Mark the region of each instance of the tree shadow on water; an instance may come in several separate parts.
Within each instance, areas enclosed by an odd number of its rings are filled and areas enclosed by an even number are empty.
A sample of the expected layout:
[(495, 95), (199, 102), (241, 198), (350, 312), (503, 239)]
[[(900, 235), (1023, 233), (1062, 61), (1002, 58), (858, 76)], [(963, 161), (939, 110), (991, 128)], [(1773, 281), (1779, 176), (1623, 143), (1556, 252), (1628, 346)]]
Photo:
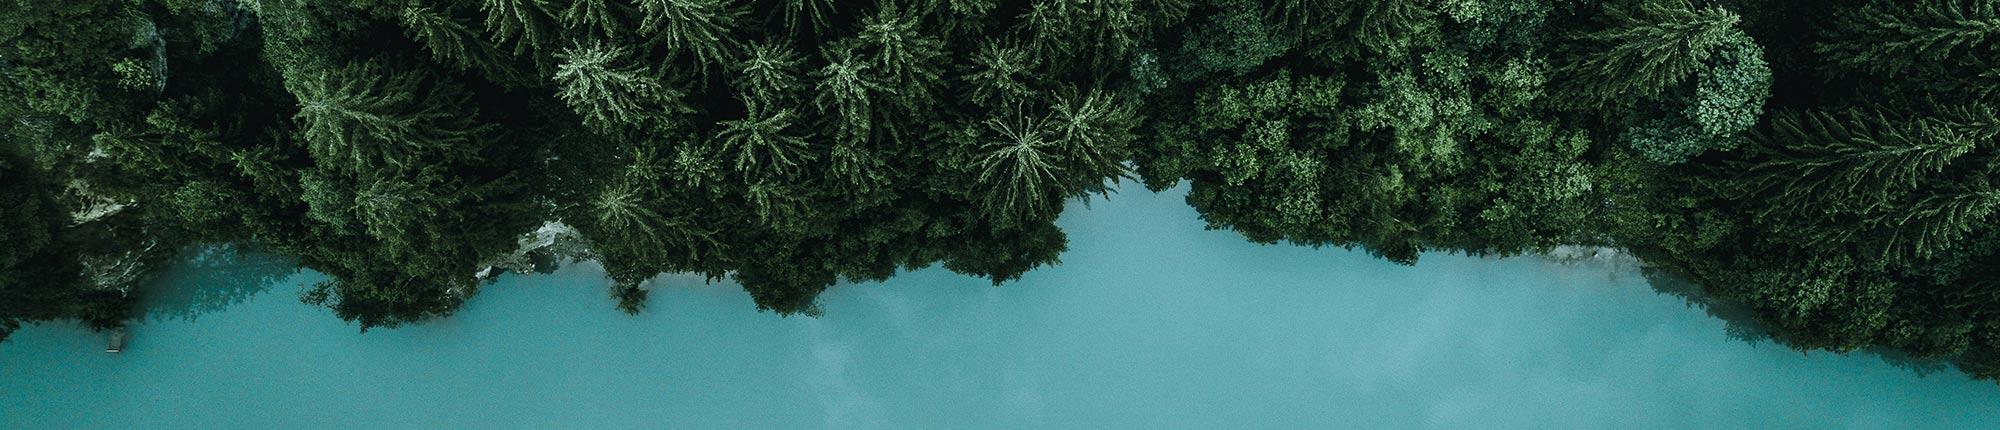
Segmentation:
[[(1641, 273), (1657, 293), (1681, 298), (1690, 307), (1701, 308), (1708, 316), (1725, 322), (1725, 332), (1730, 339), (1752, 344), (1769, 342), (1787, 348), (1792, 348), (1772, 336), (1772, 327), (1759, 320), (1756, 310), (1748, 304), (1711, 295), (1704, 291), (1700, 285), (1675, 274), (1652, 268), (1643, 268)], [(1924, 376), (1954, 369), (1947, 358), (1921, 358), (1884, 348), (1870, 348), (1857, 351), (1878, 358), (1889, 365)]]
[(1677, 275), (1652, 268), (1643, 268), (1641, 274), (1658, 294), (1673, 296), (1682, 299), (1689, 307), (1702, 309), (1708, 316), (1725, 322), (1725, 332), (1730, 339), (1750, 344), (1755, 344), (1772, 340), (1769, 327), (1757, 319), (1756, 311), (1747, 304), (1714, 296), (1706, 293), (1700, 285)]
[(148, 320), (171, 320), (194, 321), (203, 315), (224, 310), (254, 297), (299, 273), (301, 269), (292, 259), (271, 253), (261, 252), (253, 246), (234, 244), (219, 244), (192, 247), (183, 250), (174, 265), (139, 291), (139, 312)]

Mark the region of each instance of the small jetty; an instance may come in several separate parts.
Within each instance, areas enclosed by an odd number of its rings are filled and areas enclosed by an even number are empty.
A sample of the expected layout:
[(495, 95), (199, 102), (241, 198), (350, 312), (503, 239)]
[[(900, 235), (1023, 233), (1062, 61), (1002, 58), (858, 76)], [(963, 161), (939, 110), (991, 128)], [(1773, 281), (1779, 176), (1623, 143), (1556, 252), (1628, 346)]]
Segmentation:
[(128, 337), (127, 331), (121, 327), (112, 330), (110, 336), (108, 345), (105, 352), (110, 353), (118, 353), (122, 351)]

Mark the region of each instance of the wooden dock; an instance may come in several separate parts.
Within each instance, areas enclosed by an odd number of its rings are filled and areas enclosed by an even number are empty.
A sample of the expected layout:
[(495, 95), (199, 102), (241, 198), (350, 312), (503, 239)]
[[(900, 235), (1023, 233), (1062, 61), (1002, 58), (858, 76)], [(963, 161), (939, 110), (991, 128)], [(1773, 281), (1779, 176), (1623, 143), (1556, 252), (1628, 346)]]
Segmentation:
[(104, 352), (111, 353), (118, 353), (123, 350), (128, 336), (127, 331), (122, 327), (111, 330), (108, 346)]

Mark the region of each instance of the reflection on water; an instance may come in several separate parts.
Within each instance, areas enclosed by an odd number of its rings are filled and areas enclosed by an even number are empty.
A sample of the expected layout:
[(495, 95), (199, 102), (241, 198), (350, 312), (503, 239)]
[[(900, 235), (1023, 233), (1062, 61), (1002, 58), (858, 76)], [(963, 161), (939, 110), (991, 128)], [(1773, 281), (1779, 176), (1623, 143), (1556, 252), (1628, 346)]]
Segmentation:
[(195, 321), (202, 315), (220, 311), (248, 300), (300, 273), (300, 269), (292, 259), (266, 252), (261, 252), (251, 246), (231, 244), (196, 246), (181, 253), (180, 262), (135, 293), (139, 296), (140, 315), (147, 320), (170, 320)]
[(1563, 266), (1585, 268), (1606, 274), (1605, 285), (1623, 283), (1620, 277), (1630, 273), (1637, 273), (1652, 290), (1659, 294), (1679, 298), (1690, 308), (1703, 310), (1708, 316), (1724, 322), (1727, 338), (1749, 344), (1755, 344), (1771, 340), (1767, 327), (1757, 320), (1755, 312), (1746, 304), (1717, 298), (1705, 293), (1701, 286), (1677, 275), (1647, 265), (1630, 254), (1620, 251), (1607, 251), (1602, 248), (1561, 247), (1542, 258)]
[[(1705, 293), (1700, 285), (1675, 275), (1657, 270), (1647, 269), (1643, 272), (1649, 285), (1657, 292), (1682, 299), (1692, 308), (1701, 309), (1711, 317), (1724, 322), (1727, 335), (1732, 339), (1753, 344), (1773, 340), (1766, 325), (1757, 320), (1755, 311), (1747, 304), (1715, 297)], [(1860, 351), (1895, 367), (1909, 371), (1918, 376), (1926, 376), (1954, 369), (1948, 359), (1934, 358), (1916, 358), (1898, 351), (1876, 348), (1871, 348)]]
[(1919, 378), (1867, 355), (1801, 354), (1743, 334), (1725, 338), (1723, 318), (1739, 333), (1756, 333), (1727, 308), (1700, 301), (1688, 288), (1629, 266), (1605, 268), (1432, 254), (1413, 267), (1389, 264), (1360, 252), (1251, 244), (1232, 232), (1210, 230), (1182, 201), (1183, 189), (1156, 195), (1133, 189), (1104, 204), (1066, 211), (1060, 224), (1074, 238), (1062, 265), (1035, 271), (1003, 287), (935, 268), (912, 271), (880, 283), (843, 283), (823, 296), (823, 318), (783, 318), (756, 312), (749, 296), (729, 282), (707, 285), (697, 276), (660, 276), (644, 314), (617, 313), (601, 266), (579, 261), (540, 275), (502, 274), (455, 314), (435, 322), (358, 334), (352, 326), (285, 293), (320, 277), (255, 255), (215, 252), (168, 277), (170, 300), (153, 300), (159, 316), (133, 325), (135, 343), (122, 354), (104, 354), (102, 338), (60, 323), (26, 328), (0, 347), (0, 428), (289, 429), (350, 428), (717, 428), (992, 429), (1475, 428), (1784, 428), (1975, 429), (2000, 425), (2000, 386), (1952, 371)]
[(1709, 316), (1724, 322), (1727, 335), (1732, 339), (1753, 344), (1770, 340), (1769, 329), (1756, 319), (1756, 314), (1751, 307), (1743, 303), (1717, 298), (1705, 293), (1701, 286), (1690, 281), (1663, 271), (1647, 268), (1642, 272), (1649, 285), (1658, 293), (1676, 297), (1685, 301), (1689, 307), (1704, 310)]

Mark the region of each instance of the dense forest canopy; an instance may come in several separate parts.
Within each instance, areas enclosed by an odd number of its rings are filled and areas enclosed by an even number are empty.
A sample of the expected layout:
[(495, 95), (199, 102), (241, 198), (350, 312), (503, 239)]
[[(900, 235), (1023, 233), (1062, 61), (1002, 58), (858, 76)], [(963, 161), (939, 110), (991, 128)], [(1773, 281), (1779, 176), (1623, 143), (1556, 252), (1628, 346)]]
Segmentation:
[(1209, 224), (1258, 242), (1358, 248), (1406, 264), (1428, 250), (1511, 256), (1571, 244), (1619, 247), (1701, 285), (1708, 296), (1747, 305), (1778, 340), (1799, 349), (1876, 350), (1954, 362), (1974, 376), (2000, 378), (2000, 228), (2000, 0), (70, 0), (0, 0), (0, 241), (0, 338), (23, 323), (72, 318), (103, 328), (123, 324), (146, 276), (179, 249), (202, 243), (253, 243), (330, 276), (303, 296), (366, 329), (448, 316), (495, 273), (548, 244), (603, 264), (623, 309), (638, 312), (647, 294), (640, 282), (666, 271), (737, 280), (764, 310), (816, 314), (815, 295), (840, 280), (874, 280), (932, 264), (1002, 282), (1058, 260), (1067, 238), (1053, 223), (1066, 204), (1134, 179), (1155, 190), (1189, 183), (1188, 201)]

